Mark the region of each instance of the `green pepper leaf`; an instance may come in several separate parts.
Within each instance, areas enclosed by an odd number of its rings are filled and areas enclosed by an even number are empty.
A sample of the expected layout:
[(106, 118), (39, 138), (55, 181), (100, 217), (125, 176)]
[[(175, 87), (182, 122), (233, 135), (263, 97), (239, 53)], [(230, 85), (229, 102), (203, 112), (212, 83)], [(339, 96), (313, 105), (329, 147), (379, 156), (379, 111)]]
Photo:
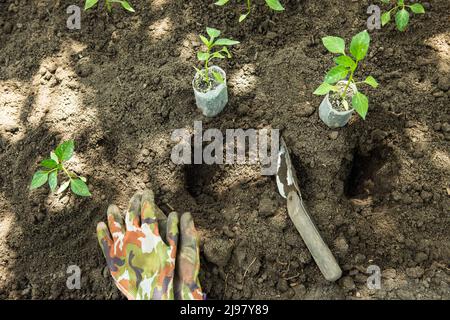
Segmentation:
[(405, 31), (409, 22), (409, 14), (407, 10), (406, 9), (402, 9), (398, 11), (395, 18), (396, 20), (396, 25), (398, 30), (402, 32)]
[(127, 1), (120, 1), (121, 6), (126, 10), (130, 12), (135, 12), (135, 11)]
[(425, 10), (422, 4), (418, 3), (411, 5), (410, 8), (413, 13), (417, 14), (421, 14), (425, 13)]
[(56, 194), (59, 194), (65, 191), (68, 187), (70, 183), (70, 180), (65, 181), (62, 185), (61, 184), (57, 191)]
[(59, 163), (59, 160), (56, 154), (52, 151), (51, 153), (50, 151), (50, 158), (56, 162)]
[(391, 15), (389, 10), (388, 12), (383, 13), (381, 17), (381, 22), (382, 26), (384, 26), (388, 23), (389, 23), (391, 19)]
[(85, 182), (80, 179), (72, 179), (70, 183), (70, 185), (72, 192), (80, 196), (86, 196), (84, 197), (91, 196), (91, 192), (90, 194), (88, 187)]
[(212, 72), (214, 77), (217, 82), (223, 84), (225, 81), (221, 74), (219, 74), (221, 73), (213, 70)]
[(56, 189), (57, 185), (57, 171), (52, 171), (49, 175), (48, 179), (48, 183), (51, 190), (53, 193)]
[(42, 171), (40, 170), (36, 172), (33, 177), (32, 180), (30, 187), (31, 190), (38, 188), (46, 183), (48, 179), (48, 171)]
[(284, 8), (279, 1), (280, 0), (265, 0), (266, 4), (273, 10), (278, 11), (283, 11), (284, 9)]
[(202, 35), (199, 35), (200, 38), (204, 44), (208, 47), (210, 46), (210, 43), (208, 39)]
[(359, 92), (357, 92), (352, 98), (352, 105), (353, 107), (360, 116), (365, 120), (366, 115), (368, 111), (368, 98), (363, 94)]
[(318, 95), (325, 95), (329, 93), (331, 91), (336, 91), (336, 87), (328, 83), (324, 82), (315, 90), (313, 94)]
[(217, 38), (220, 34), (221, 33), (218, 29), (207, 27), (206, 29), (208, 34), (212, 39)]
[(73, 140), (69, 140), (69, 141), (64, 142), (57, 147), (54, 152), (58, 158), (61, 162), (69, 160), (73, 155), (74, 149), (74, 142)]
[(56, 168), (58, 165), (58, 163), (52, 159), (43, 159), (45, 160), (41, 161), (40, 165), (46, 168), (51, 169)]
[(98, 0), (86, 0), (85, 3), (84, 10), (90, 9), (92, 7), (98, 3)]
[(197, 55), (198, 60), (201, 61), (205, 61), (209, 59), (210, 55), (209, 53), (205, 52), (198, 52)]
[(223, 59), (226, 57), (219, 52), (215, 52), (211, 55), (211, 59), (216, 58)]
[(359, 33), (353, 37), (350, 46), (350, 51), (354, 58), (358, 61), (363, 60), (366, 55), (367, 54), (370, 43), (370, 36), (369, 34), (366, 30)]
[(230, 1), (228, 0), (217, 0), (219, 1), (215, 2), (215, 5), (222, 6), (228, 3)]
[(335, 58), (334, 60), (336, 64), (342, 66), (347, 67), (353, 70), (355, 67), (356, 69), (356, 64), (352, 58), (351, 57), (342, 55)]
[(344, 79), (347, 75), (349, 71), (346, 67), (341, 66), (337, 66), (328, 71), (328, 72), (325, 77), (324, 82), (331, 84), (333, 84), (339, 81), (340, 80)]
[(245, 20), (249, 14), (249, 12), (245, 13), (247, 14), (241, 14), (239, 18), (239, 22), (241, 22)]
[(345, 54), (345, 40), (339, 37), (329, 36), (322, 38), (322, 41), (327, 50), (333, 53), (338, 53), (346, 55)]
[(377, 88), (379, 84), (378, 83), (374, 77), (370, 76), (369, 76), (364, 80), (364, 84), (365, 83), (369, 85), (374, 88)]
[(229, 58), (231, 58), (231, 54), (227, 48), (228, 47), (223, 47), (220, 51), (220, 52), (224, 52), (227, 56)]
[(236, 45), (240, 43), (241, 42), (225, 38), (219, 38), (214, 42), (214, 46), (227, 46)]

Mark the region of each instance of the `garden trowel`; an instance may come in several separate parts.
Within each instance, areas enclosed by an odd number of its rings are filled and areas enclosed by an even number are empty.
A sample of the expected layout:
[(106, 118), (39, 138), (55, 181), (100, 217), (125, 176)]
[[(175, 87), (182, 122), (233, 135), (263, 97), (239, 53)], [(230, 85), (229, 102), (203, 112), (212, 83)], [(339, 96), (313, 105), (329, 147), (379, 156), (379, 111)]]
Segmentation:
[(291, 161), (287, 147), (282, 137), (280, 139), (280, 146), (278, 154), (278, 158), (276, 180), (279, 192), (283, 197), (287, 199), (287, 203), (288, 213), (295, 226), (303, 239), (306, 245), (323, 275), (329, 281), (335, 281), (341, 277), (342, 272), (333, 255), (328, 247), (325, 243), (307, 211), (302, 200), (301, 193), (299, 188), (295, 171)]

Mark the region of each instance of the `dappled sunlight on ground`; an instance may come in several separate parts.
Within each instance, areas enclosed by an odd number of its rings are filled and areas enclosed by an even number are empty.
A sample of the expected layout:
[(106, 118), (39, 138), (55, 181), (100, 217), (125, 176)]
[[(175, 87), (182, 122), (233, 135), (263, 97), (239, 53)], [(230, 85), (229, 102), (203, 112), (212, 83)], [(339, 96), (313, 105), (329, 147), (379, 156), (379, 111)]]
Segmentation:
[[(30, 93), (32, 100), (25, 115), (23, 109), (21, 119), (26, 122), (26, 127), (37, 128), (45, 121), (57, 131), (66, 132), (71, 135), (75, 132), (79, 131), (88, 126), (96, 116), (96, 109), (86, 109), (83, 105), (83, 97), (92, 93), (90, 89), (79, 83), (78, 78), (71, 66), (71, 57), (77, 55), (83, 59), (88, 59), (81, 57), (81, 53), (85, 46), (75, 41), (68, 41), (62, 45), (59, 53), (52, 57), (49, 57), (43, 60), (38, 71), (31, 80), (33, 86), (37, 88), (34, 92)], [(76, 122), (70, 121), (70, 117), (80, 117), (80, 121)]]
[[(8, 266), (10, 262), (9, 261), (15, 258), (16, 253), (10, 249), (5, 241), (0, 241), (0, 290), (9, 282), (14, 280), (14, 276), (11, 274), (11, 270)], [(9, 203), (1, 193), (0, 196), (0, 208), (2, 213), (3, 213), (0, 217), (0, 239), (6, 239), (11, 230), (14, 221), (14, 217), (12, 211), (8, 208), (6, 204)]]
[(445, 33), (437, 34), (430, 38), (425, 41), (425, 44), (430, 46), (435, 49), (439, 58), (438, 67), (439, 70), (444, 73), (450, 73), (450, 31)]
[[(185, 61), (189, 61), (192, 57), (194, 57), (196, 53), (196, 49), (200, 46), (200, 42), (198, 41), (198, 37), (196, 34), (192, 33), (188, 33), (182, 42), (182, 45), (179, 58)], [(194, 73), (194, 68), (193, 71)]]
[(163, 7), (171, 1), (169, 0), (150, 0), (150, 7), (154, 10), (161, 10), (165, 8)]
[(441, 170), (442, 170), (448, 174), (450, 174), (450, 158), (449, 153), (441, 150), (436, 150), (433, 154), (431, 158), (435, 167)]
[(395, 219), (386, 211), (388, 209), (371, 213), (370, 216), (366, 217), (374, 233), (386, 239), (391, 239), (395, 237), (398, 233), (398, 226)]
[(246, 94), (255, 90), (259, 79), (255, 75), (255, 64), (246, 64), (240, 69), (230, 75), (228, 81), (232, 87), (231, 91), (232, 90), (235, 95), (241, 95)]
[(149, 27), (149, 35), (151, 39), (151, 40), (156, 41), (164, 39), (166, 37), (168, 37), (173, 30), (174, 29), (172, 21), (170, 17), (166, 17), (157, 21), (151, 25)]
[[(12, 143), (23, 138), (24, 134), (24, 130), (20, 130), (21, 125), (20, 120), (20, 107), (25, 104), (30, 89), (28, 85), (19, 81), (10, 80), (6, 81), (0, 81), (0, 123), (2, 130), (0, 133), (2, 138)], [(7, 133), (14, 133), (19, 130), (18, 134), (12, 135)]]

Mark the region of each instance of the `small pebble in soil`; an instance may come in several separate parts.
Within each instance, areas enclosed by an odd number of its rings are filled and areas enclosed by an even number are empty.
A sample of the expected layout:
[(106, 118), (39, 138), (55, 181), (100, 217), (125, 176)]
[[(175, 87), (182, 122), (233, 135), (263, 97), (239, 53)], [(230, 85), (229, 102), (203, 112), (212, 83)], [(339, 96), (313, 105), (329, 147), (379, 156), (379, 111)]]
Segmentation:
[(424, 273), (424, 269), (421, 267), (414, 267), (412, 268), (407, 268), (406, 270), (406, 274), (410, 277), (416, 279), (416, 278), (420, 278)]
[(294, 105), (294, 110), (298, 110), (297, 111), (300, 117), (308, 117), (312, 115), (315, 111), (315, 107), (311, 106), (308, 102), (303, 104), (298, 104)]
[(340, 282), (344, 290), (349, 291), (354, 290), (356, 287), (354, 282), (352, 278), (348, 276), (346, 276), (342, 278)]
[(440, 75), (438, 81), (437, 87), (441, 90), (444, 91), (448, 91), (450, 87), (450, 75)]
[(282, 214), (278, 214), (270, 219), (270, 225), (276, 230), (280, 231), (280, 232), (286, 228), (287, 226), (287, 221), (286, 216)]
[(433, 196), (434, 195), (430, 192), (423, 190), (422, 192), (421, 190), (420, 197), (426, 202), (428, 202), (432, 200)]
[(334, 244), (338, 252), (344, 255), (348, 252), (349, 248), (349, 246), (346, 240), (343, 236), (341, 236), (336, 239)]
[(87, 59), (83, 59), (79, 61), (76, 66), (76, 73), (81, 77), (88, 77), (92, 72), (92, 67)]
[(401, 193), (397, 191), (393, 191), (391, 195), (393, 200), (395, 201), (399, 201), (403, 198), (402, 197)]
[(440, 122), (436, 122), (433, 126), (433, 130), (436, 131), (441, 131), (442, 125)]
[(338, 138), (339, 132), (337, 131), (331, 131), (333, 132), (329, 133), (329, 139), (334, 140), (336, 140)]
[(446, 122), (446, 124), (445, 122), (442, 126), (442, 131), (447, 133), (450, 132), (450, 124)]
[(360, 264), (364, 262), (365, 262), (366, 258), (366, 256), (360, 253), (356, 254), (354, 259), (356, 264)]
[(272, 216), (274, 215), (277, 207), (275, 202), (269, 197), (267, 196), (263, 196), (259, 203), (259, 213), (260, 215), (265, 217)]
[(374, 142), (379, 142), (383, 140), (387, 135), (388, 134), (384, 131), (380, 129), (376, 129), (372, 131), (371, 135)]
[(422, 158), (424, 156), (424, 152), (421, 147), (416, 147), (413, 152), (412, 156), (417, 159), (420, 158)]
[(418, 252), (415, 256), (414, 261), (418, 263), (419, 264), (424, 262), (427, 261), (428, 257), (428, 255), (426, 253), (422, 252)]
[(397, 84), (397, 88), (401, 91), (403, 92), (406, 91), (407, 87), (407, 84), (405, 82), (401, 81), (400, 80)]
[(9, 22), (6, 22), (3, 27), (3, 29), (5, 33), (6, 34), (10, 34), (12, 32), (13, 28), (13, 24)]
[(382, 277), (386, 279), (392, 279), (396, 277), (396, 270), (392, 268), (388, 268), (390, 269), (383, 270), (382, 273)]
[(150, 155), (150, 151), (148, 149), (144, 148), (142, 151), (142, 156), (146, 157)]
[(283, 293), (287, 291), (289, 288), (289, 286), (287, 280), (281, 278), (281, 280), (280, 278), (276, 286), (276, 288), (277, 290)]
[(230, 259), (233, 248), (234, 247), (232, 242), (218, 238), (214, 238), (206, 240), (204, 246), (203, 251), (204, 249), (205, 258), (210, 262), (222, 267), (226, 265)]
[(57, 66), (55, 62), (52, 62), (50, 63), (46, 66), (46, 68), (51, 74), (54, 74), (56, 72), (57, 68)]

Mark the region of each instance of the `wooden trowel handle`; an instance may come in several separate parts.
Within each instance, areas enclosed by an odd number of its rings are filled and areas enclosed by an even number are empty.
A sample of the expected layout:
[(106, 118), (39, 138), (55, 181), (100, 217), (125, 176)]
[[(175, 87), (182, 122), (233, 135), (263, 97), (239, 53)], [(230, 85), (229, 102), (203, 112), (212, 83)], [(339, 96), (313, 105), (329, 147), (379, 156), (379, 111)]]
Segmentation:
[(290, 217), (301, 236), (319, 268), (327, 281), (335, 281), (341, 277), (342, 272), (333, 255), (328, 247), (323, 240), (317, 229), (306, 210), (297, 192), (292, 191), (288, 194), (287, 201), (288, 212)]

